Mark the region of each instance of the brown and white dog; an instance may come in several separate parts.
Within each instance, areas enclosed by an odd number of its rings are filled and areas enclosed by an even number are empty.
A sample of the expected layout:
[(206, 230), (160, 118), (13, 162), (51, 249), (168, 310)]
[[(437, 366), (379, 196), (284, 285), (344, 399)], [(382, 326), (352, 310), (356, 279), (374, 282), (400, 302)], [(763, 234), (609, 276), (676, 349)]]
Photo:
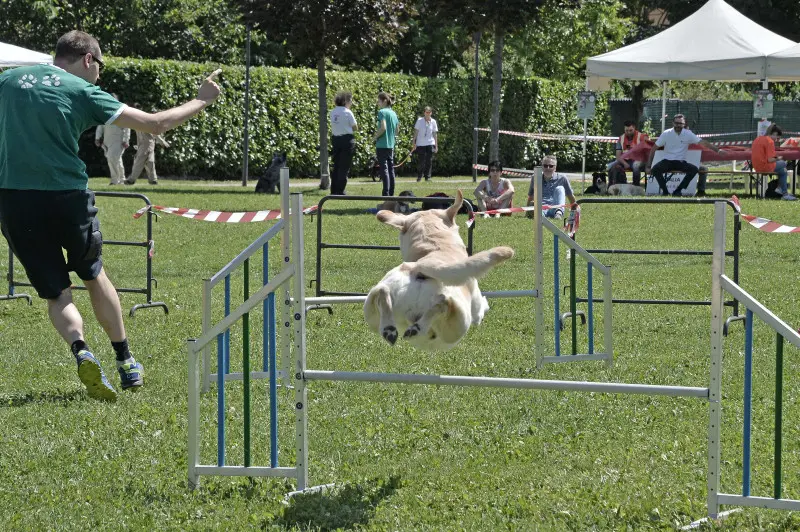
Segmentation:
[(377, 214), (378, 220), (400, 230), (400, 244), (403, 263), (388, 272), (378, 284), (370, 290), (364, 305), (364, 316), (370, 328), (380, 334), (391, 344), (395, 344), (399, 335), (398, 330), (404, 330), (403, 337), (416, 347), (427, 350), (447, 350), (455, 346), (473, 324), (480, 324), (489, 305), (478, 287), (477, 280), (498, 264), (512, 257), (515, 251), (508, 247), (497, 247), (469, 256), (459, 233), (455, 219), (464, 197), (459, 189), (453, 205), (446, 210), (440, 209), (425, 210), (406, 215), (384, 210)]

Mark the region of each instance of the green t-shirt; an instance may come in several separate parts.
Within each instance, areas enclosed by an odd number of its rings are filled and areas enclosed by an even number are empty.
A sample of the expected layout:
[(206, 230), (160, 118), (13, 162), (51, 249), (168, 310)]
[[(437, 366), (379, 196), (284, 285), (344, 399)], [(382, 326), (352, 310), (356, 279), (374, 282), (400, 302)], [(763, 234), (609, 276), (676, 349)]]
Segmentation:
[(8, 70), (0, 74), (0, 188), (23, 190), (85, 190), (88, 184), (85, 164), (78, 156), (78, 141), (81, 134), (90, 127), (113, 122), (127, 107), (95, 85), (52, 65), (37, 65)]
[(376, 142), (376, 148), (394, 148), (396, 139), (395, 136), (395, 132), (398, 125), (398, 118), (395, 112), (390, 107), (386, 107), (379, 110), (377, 114), (377, 129), (379, 129), (383, 120), (386, 122), (386, 131)]

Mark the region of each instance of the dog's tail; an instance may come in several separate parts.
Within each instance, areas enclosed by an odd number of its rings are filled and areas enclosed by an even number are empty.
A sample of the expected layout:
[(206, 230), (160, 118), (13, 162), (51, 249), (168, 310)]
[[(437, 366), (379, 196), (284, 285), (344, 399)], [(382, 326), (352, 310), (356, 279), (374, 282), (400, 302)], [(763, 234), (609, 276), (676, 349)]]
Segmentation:
[(426, 256), (416, 263), (411, 273), (423, 275), (437, 280), (446, 285), (456, 286), (464, 284), (471, 278), (480, 278), (497, 265), (513, 257), (514, 251), (509, 247), (502, 246), (483, 251), (458, 262), (447, 262), (438, 257)]

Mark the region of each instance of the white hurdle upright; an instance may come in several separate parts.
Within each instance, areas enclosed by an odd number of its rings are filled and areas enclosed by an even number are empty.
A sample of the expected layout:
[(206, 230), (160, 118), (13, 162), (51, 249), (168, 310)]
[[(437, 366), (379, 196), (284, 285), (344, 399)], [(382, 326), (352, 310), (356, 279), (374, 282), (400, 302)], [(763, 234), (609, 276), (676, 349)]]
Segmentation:
[[(537, 185), (534, 189), (534, 206), (535, 284), (535, 330), (534, 353), (538, 369), (547, 363), (569, 362), (593, 360), (603, 360), (609, 367), (613, 365), (612, 284), (610, 267), (603, 264), (566, 234), (543, 216), (542, 207), (542, 187)], [(561, 355), (557, 344), (556, 355), (547, 356), (544, 344), (544, 301), (543, 227), (553, 234), (556, 242), (560, 241), (570, 249), (572, 261), (577, 255), (587, 261), (591, 268), (597, 269), (603, 276), (603, 311), (604, 351), (599, 353)], [(555, 305), (554, 333), (555, 342), (559, 342), (559, 335), (555, 333), (559, 327), (559, 306)], [(535, 167), (534, 178), (537, 184), (542, 183), (542, 167)], [(592, 307), (590, 298), (589, 314), (591, 320)], [(590, 352), (593, 344), (590, 337)], [(590, 336), (594, 331), (590, 326)], [(558, 276), (558, 271), (554, 271), (554, 275)], [(557, 301), (558, 294), (553, 294)], [(554, 254), (558, 249), (556, 244)]]

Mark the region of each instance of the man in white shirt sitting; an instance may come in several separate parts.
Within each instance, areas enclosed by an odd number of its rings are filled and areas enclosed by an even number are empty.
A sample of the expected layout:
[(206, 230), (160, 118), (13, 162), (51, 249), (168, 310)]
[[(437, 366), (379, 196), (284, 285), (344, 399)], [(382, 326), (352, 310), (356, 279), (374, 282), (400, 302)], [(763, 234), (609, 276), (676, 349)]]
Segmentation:
[[(659, 185), (662, 195), (669, 195), (664, 174), (668, 172), (683, 172), (685, 177), (671, 195), (678, 197), (682, 197), (682, 190), (687, 187), (698, 172), (698, 168), (685, 160), (690, 144), (699, 144), (718, 153), (724, 152), (712, 144), (700, 138), (692, 132), (686, 128), (686, 120), (683, 114), (676, 114), (673, 119), (673, 128), (665, 130), (656, 141), (650, 154), (646, 169), (646, 173), (652, 173)], [(664, 158), (654, 166), (651, 165), (657, 150), (664, 150)]]

